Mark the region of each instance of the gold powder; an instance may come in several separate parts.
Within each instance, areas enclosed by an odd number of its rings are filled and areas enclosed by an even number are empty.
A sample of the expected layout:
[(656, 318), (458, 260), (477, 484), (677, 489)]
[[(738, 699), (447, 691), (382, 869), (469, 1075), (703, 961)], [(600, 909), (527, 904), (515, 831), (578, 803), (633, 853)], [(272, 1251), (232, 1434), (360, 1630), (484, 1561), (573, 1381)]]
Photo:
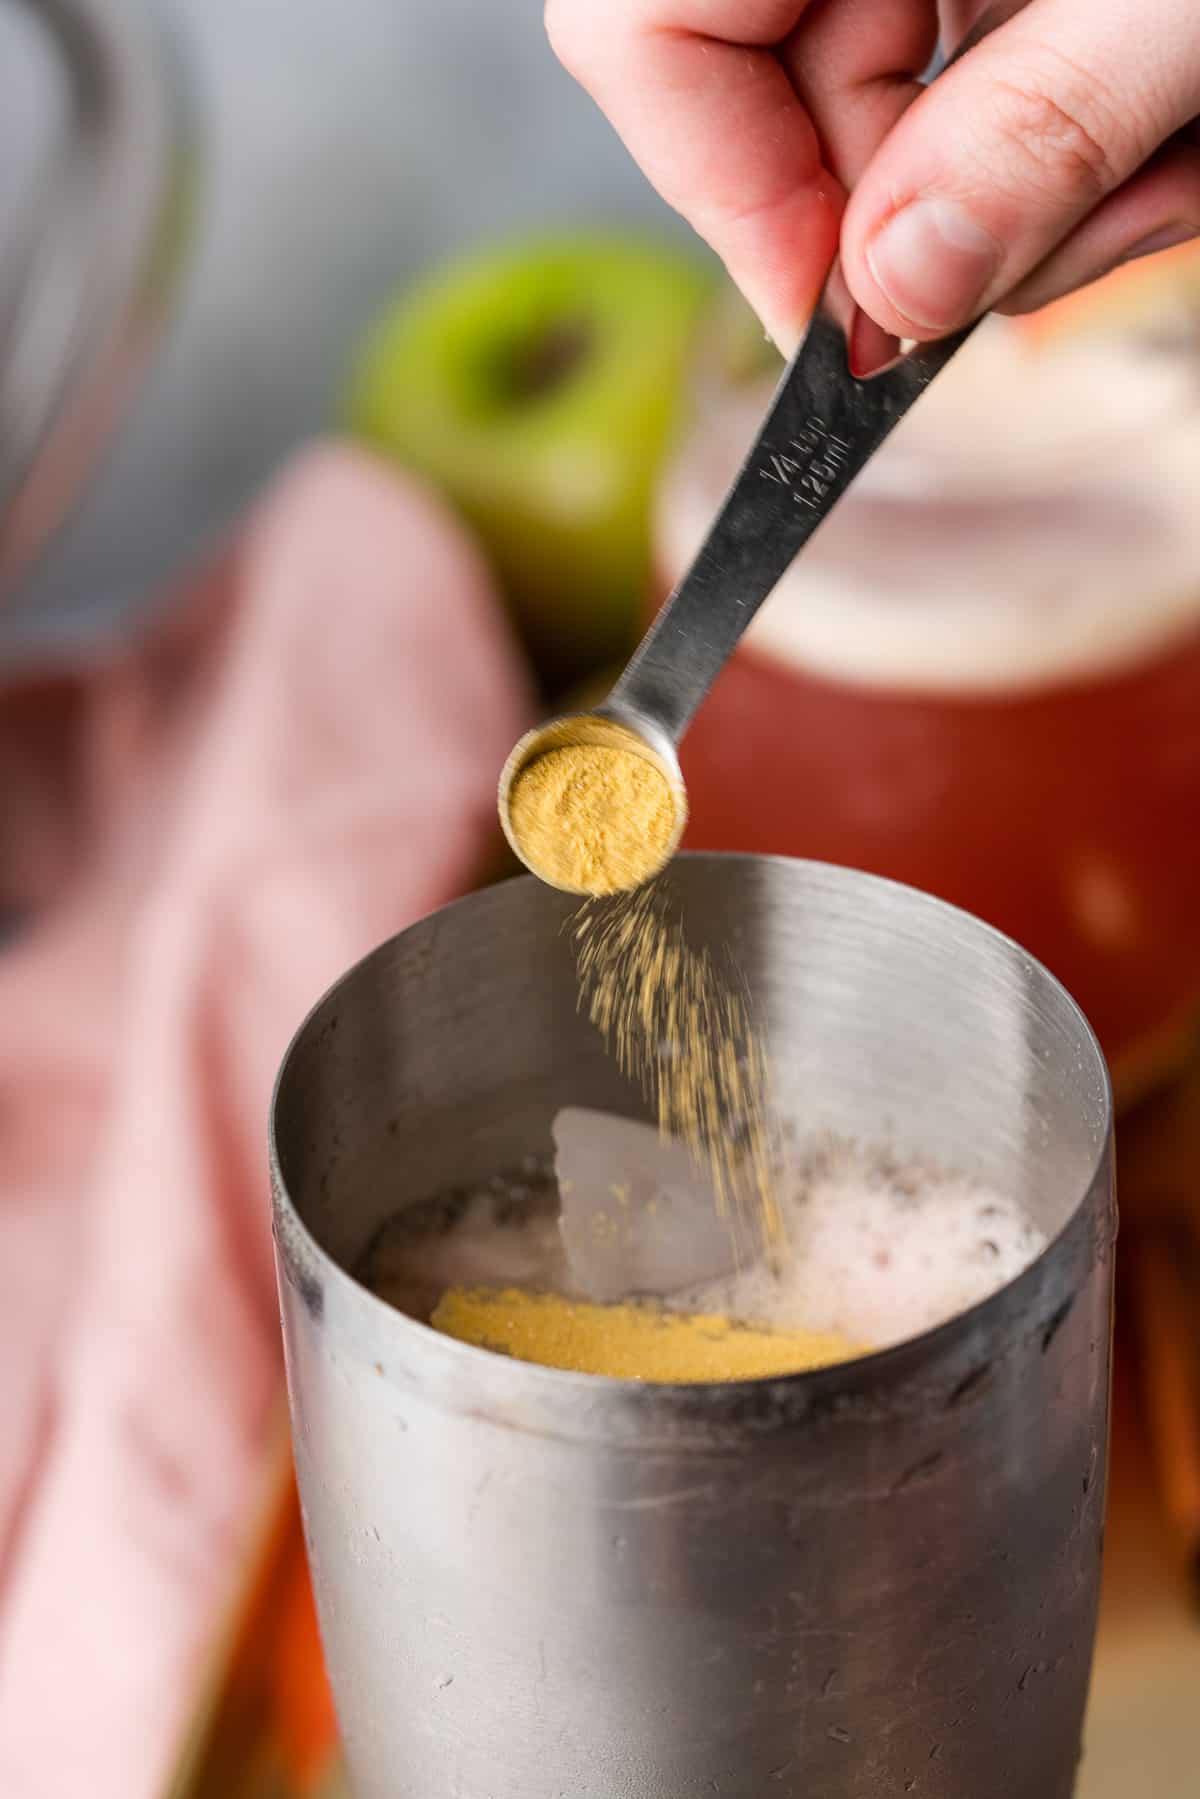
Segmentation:
[(786, 1376), (843, 1360), (861, 1352), (837, 1334), (772, 1330), (736, 1323), (719, 1315), (671, 1313), (636, 1304), (596, 1305), (513, 1289), (454, 1290), (447, 1290), (432, 1315), (433, 1327), (461, 1341), (544, 1366), (627, 1379), (674, 1383), (733, 1381)]
[(614, 727), (609, 742), (568, 742), (542, 753), (515, 777), (509, 801), (509, 826), (525, 862), (545, 880), (560, 889), (591, 895), (609, 895), (639, 886), (664, 866), (676, 839), (679, 802), (664, 773), (644, 754), (620, 741), (627, 734)]
[(558, 721), (541, 753), (517, 773), (509, 793), (507, 826), (528, 865), (554, 886), (588, 896), (574, 923), (581, 1003), (625, 1073), (641, 1085), (662, 1132), (683, 1143), (711, 1179), (720, 1213), (728, 1222), (733, 1260), (740, 1265), (779, 1255), (783, 1245), (782, 1222), (772, 1191), (773, 1152), (765, 1055), (752, 1027), (748, 997), (735, 971), (689, 945), (664, 882), (649, 883), (666, 862), (680, 831), (684, 801), (632, 732), (610, 719), (592, 717)]
[(707, 951), (690, 946), (665, 882), (611, 900), (586, 902), (573, 922), (581, 1005), (601, 1033), (623, 1072), (640, 1084), (662, 1132), (683, 1143), (709, 1175), (723, 1216), (728, 1220), (734, 1257), (740, 1265), (778, 1255), (783, 1246), (783, 1224), (771, 1184), (777, 1157), (765, 1051), (754, 1029), (749, 998), (731, 965), (721, 967)]

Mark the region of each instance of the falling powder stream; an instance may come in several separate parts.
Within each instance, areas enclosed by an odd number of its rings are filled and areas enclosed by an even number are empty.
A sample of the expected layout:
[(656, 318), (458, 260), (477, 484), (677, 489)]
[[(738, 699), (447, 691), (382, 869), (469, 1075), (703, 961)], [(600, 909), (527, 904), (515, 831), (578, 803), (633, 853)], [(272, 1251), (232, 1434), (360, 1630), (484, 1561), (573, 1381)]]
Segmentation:
[(695, 950), (688, 942), (666, 881), (659, 880), (629, 893), (585, 901), (572, 920), (581, 1006), (601, 1033), (623, 1072), (641, 1086), (662, 1132), (682, 1142), (710, 1177), (722, 1215), (728, 1219), (734, 1254), (739, 1265), (779, 1256), (785, 1246), (782, 1216), (772, 1187), (776, 1156), (766, 1054), (754, 1027), (749, 996), (732, 965), (720, 966), (707, 949)]

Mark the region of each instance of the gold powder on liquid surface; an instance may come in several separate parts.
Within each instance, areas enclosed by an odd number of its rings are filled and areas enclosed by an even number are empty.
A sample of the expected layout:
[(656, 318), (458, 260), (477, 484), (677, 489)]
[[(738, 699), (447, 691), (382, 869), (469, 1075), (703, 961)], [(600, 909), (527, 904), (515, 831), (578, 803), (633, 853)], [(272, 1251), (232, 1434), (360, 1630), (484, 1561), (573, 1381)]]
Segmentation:
[(673, 1313), (638, 1304), (597, 1305), (514, 1289), (451, 1289), (444, 1294), (432, 1316), (433, 1327), (455, 1339), (538, 1365), (617, 1378), (666, 1383), (707, 1383), (781, 1377), (840, 1362), (863, 1351), (836, 1334), (765, 1329), (738, 1323), (719, 1315)]
[(528, 865), (550, 884), (569, 891), (592, 895), (609, 895), (639, 886), (664, 866), (676, 839), (680, 803), (664, 773), (646, 755), (619, 742), (623, 733), (614, 728), (612, 742), (568, 742), (542, 753), (516, 776), (509, 799), (509, 818), (512, 835)]

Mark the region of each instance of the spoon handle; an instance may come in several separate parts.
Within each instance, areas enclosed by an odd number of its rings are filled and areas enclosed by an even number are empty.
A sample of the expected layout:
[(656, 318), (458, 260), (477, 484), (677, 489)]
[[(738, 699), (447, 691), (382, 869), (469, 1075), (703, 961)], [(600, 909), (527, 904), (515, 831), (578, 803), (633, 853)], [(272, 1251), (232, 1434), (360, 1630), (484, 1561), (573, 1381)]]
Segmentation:
[(763, 424), (697, 556), (656, 617), (612, 693), (610, 704), (624, 714), (651, 720), (677, 743), (747, 626), (794, 559), (908, 409), (966, 340), (974, 325), (935, 343), (921, 345), (883, 371), (862, 381), (851, 374), (846, 334), (829, 305), (834, 273), (797, 354), (784, 373)]

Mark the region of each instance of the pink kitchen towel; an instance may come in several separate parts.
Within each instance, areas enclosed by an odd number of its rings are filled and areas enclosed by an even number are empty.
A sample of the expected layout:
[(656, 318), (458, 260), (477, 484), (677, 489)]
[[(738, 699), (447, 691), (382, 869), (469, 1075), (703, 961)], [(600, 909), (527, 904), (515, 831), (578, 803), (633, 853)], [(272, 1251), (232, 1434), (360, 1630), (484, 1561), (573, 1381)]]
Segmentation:
[(332, 443), (312, 448), (286, 470), (226, 551), (141, 647), (113, 663), (21, 676), (0, 693), (0, 908), (26, 909), (31, 921), (0, 953), (0, 1795), (14, 1799), (156, 1799), (175, 1753), (206, 1644), (229, 1589), (281, 1379), (270, 1247), (265, 1132), (272, 1073), (295, 1026), (329, 981), (373, 944), (471, 884), (492, 844), (496, 770), (531, 713), (529, 689), (480, 556), (431, 493), (357, 451)]

